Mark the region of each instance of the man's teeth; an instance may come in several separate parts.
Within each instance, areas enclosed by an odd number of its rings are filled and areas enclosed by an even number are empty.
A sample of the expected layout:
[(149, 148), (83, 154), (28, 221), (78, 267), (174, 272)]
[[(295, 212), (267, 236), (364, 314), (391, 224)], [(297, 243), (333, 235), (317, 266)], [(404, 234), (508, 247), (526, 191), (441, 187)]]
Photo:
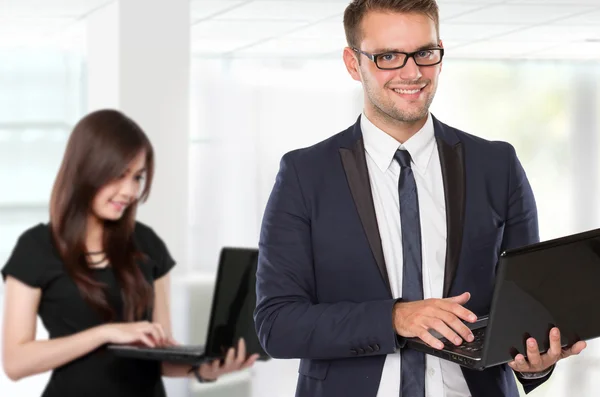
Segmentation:
[(410, 90), (398, 89), (394, 89), (394, 91), (400, 94), (415, 94), (420, 92), (422, 90), (420, 89)]

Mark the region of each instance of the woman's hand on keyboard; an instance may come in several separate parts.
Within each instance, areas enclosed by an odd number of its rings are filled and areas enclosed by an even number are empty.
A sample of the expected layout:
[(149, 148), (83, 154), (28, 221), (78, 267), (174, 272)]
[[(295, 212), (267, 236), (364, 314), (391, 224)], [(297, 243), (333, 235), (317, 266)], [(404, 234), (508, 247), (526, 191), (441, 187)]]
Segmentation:
[(158, 323), (151, 323), (143, 320), (143, 322), (125, 323), (112, 323), (101, 326), (104, 337), (106, 343), (123, 344), (139, 344), (151, 347), (159, 347), (172, 345), (177, 343), (171, 337), (166, 334), (162, 326)]

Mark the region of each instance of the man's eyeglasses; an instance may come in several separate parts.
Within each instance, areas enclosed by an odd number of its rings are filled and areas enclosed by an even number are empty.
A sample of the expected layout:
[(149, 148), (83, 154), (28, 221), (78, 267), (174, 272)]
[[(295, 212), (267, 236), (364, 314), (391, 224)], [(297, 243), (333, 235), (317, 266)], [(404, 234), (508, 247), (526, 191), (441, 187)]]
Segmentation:
[(406, 64), (409, 58), (413, 58), (417, 66), (433, 66), (441, 63), (444, 53), (444, 48), (438, 48), (424, 49), (410, 53), (395, 51), (375, 54), (371, 54), (353, 47), (352, 50), (367, 57), (376, 64), (379, 69), (386, 70), (393, 70), (403, 68)]

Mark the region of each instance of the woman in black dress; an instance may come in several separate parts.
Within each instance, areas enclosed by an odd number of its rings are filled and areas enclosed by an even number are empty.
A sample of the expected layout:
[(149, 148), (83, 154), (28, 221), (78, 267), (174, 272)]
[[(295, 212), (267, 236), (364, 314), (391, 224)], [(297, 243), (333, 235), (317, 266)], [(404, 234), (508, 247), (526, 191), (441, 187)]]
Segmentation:
[[(210, 381), (225, 373), (252, 366), (257, 356), (247, 358), (243, 341), (235, 349), (231, 348), (223, 362), (215, 361), (193, 369), (189, 366), (117, 357), (102, 347), (109, 343), (161, 346), (172, 344), (169, 305), (169, 272), (175, 263), (162, 240), (151, 228), (135, 221), (137, 205), (149, 196), (154, 167), (152, 147), (147, 137), (136, 123), (118, 111), (104, 110), (89, 114), (76, 125), (72, 133), (51, 195), (49, 224), (37, 224), (22, 234), (2, 271), (5, 282), (5, 315), (3, 325), (3, 366), (8, 376), (14, 380), (51, 370), (52, 374), (44, 392), (43, 397), (94, 396), (124, 396), (165, 397), (162, 376), (185, 377), (195, 371), (200, 380)], [(37, 313), (49, 334), (49, 340), (35, 340)]]

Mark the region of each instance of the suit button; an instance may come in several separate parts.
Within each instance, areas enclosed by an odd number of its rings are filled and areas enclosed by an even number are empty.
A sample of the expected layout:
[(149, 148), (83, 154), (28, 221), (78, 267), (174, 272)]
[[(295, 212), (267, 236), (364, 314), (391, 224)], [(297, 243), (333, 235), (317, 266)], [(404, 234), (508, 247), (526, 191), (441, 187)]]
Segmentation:
[(353, 349), (350, 350), (350, 351), (353, 355), (357, 355), (358, 354), (357, 350)]
[(375, 351), (373, 347), (369, 345), (366, 349), (367, 353), (373, 353)]
[(380, 346), (377, 344), (376, 343), (373, 347), (376, 353), (377, 352), (380, 350)]
[(360, 354), (365, 354), (365, 350), (361, 348), (358, 349), (359, 353)]

